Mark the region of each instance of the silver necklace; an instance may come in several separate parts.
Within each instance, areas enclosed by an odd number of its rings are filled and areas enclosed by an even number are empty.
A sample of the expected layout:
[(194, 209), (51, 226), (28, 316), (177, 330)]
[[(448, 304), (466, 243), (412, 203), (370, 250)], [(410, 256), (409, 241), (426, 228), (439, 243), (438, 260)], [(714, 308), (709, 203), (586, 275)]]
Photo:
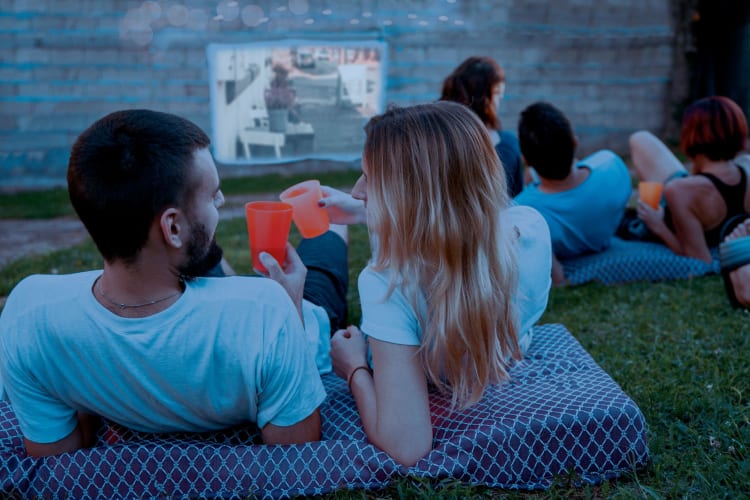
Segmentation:
[(184, 282), (180, 280), (181, 289), (171, 294), (161, 298), (138, 304), (128, 304), (117, 302), (105, 294), (101, 286), (100, 281), (101, 276), (98, 276), (94, 284), (95, 289), (98, 291), (99, 295), (112, 305), (115, 306), (121, 310), (139, 308), (153, 305), (173, 298), (183, 293), (184, 289)]

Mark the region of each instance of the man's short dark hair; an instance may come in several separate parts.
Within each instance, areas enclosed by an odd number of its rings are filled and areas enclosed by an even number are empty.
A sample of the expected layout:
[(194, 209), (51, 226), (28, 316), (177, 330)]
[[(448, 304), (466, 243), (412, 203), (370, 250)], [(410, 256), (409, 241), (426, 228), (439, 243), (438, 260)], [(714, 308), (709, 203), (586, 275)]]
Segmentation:
[(546, 102), (538, 102), (529, 106), (521, 112), (518, 128), (518, 133), (521, 152), (525, 159), (527, 164), (533, 167), (540, 176), (548, 179), (559, 180), (565, 179), (569, 175), (575, 154), (576, 141), (572, 126), (566, 116), (557, 108)]
[(69, 162), (67, 177), (70, 200), (105, 260), (133, 262), (147, 240), (149, 229), (155, 217), (170, 206), (179, 206), (188, 199), (193, 188), (190, 184), (194, 155), (197, 150), (208, 147), (210, 139), (197, 125), (183, 118), (167, 113), (139, 109), (113, 112), (97, 121), (80, 135), (73, 146)]

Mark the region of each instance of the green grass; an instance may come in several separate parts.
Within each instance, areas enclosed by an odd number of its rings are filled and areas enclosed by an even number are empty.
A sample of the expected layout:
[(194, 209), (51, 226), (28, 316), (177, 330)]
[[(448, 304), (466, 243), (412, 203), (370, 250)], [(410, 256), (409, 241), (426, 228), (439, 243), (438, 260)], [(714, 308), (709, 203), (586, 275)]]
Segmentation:
[[(54, 188), (49, 190), (21, 192), (10, 194), (0, 195), (0, 219), (41, 219), (74, 215), (74, 211), (68, 197), (67, 188)], [(223, 179), (221, 185), (224, 195), (268, 193), (279, 193), (289, 186), (312, 177), (309, 173), (290, 175), (281, 175), (275, 174), (256, 177), (240, 177)], [(357, 170), (343, 170), (314, 174), (314, 177), (320, 180), (321, 184), (335, 187), (352, 186), (361, 173)]]
[(74, 212), (69, 200), (67, 190), (62, 188), (55, 188), (46, 190), (22, 192), (11, 194), (7, 194), (0, 196), (0, 219), (22, 218), (31, 219), (42, 219), (62, 216), (73, 215)]
[[(619, 479), (596, 486), (573, 487), (573, 478), (561, 477), (549, 491), (528, 493), (467, 486), (454, 481), (437, 482), (405, 478), (382, 490), (362, 492), (338, 491), (327, 498), (467, 498), (588, 498), (595, 497), (628, 498), (745, 498), (750, 488), (750, 342), (750, 313), (732, 310), (727, 303), (720, 276), (711, 276), (697, 279), (654, 284), (638, 283), (616, 286), (587, 285), (553, 290), (542, 323), (563, 323), (591, 355), (640, 407), (646, 417), (652, 461), (648, 466)], [(94, 245), (88, 242), (72, 248), (37, 257), (23, 258), (0, 270), (0, 295), (5, 295), (19, 279), (31, 273), (69, 272), (101, 266)], [(229, 261), (239, 273), (251, 273), (246, 227), (243, 219), (221, 221), (217, 236)], [(357, 323), (360, 317), (356, 277), (370, 255), (365, 227), (352, 227), (350, 235), (350, 322)], [(292, 182), (289, 177), (281, 180), (271, 191), (275, 192)], [(233, 183), (228, 180), (226, 185), (243, 186), (242, 182), (256, 184), (254, 180)], [(291, 238), (295, 243), (300, 236), (294, 231)], [(323, 180), (332, 185), (346, 185), (332, 181)]]
[(221, 188), (225, 195), (264, 193), (280, 193), (288, 187), (296, 183), (312, 178), (320, 180), (321, 184), (336, 187), (352, 186), (360, 175), (361, 171), (352, 169), (338, 171), (314, 173), (315, 174), (306, 173), (290, 175), (281, 175), (275, 174), (256, 177), (243, 177), (222, 179)]

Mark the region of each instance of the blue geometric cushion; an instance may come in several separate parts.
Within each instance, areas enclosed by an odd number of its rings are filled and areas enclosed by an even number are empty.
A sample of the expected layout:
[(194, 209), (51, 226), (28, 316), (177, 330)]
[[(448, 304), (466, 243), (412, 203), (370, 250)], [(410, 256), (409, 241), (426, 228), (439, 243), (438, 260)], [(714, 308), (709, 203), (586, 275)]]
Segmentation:
[(594, 281), (607, 285), (643, 281), (651, 282), (691, 278), (719, 272), (718, 253), (717, 249), (710, 249), (714, 260), (710, 264), (697, 259), (677, 255), (664, 245), (658, 243), (634, 241), (627, 241), (614, 237), (609, 248), (601, 252), (561, 260), (567, 280), (574, 286)]
[(10, 405), (0, 402), (0, 496), (57, 498), (146, 497), (270, 497), (323, 494), (341, 488), (377, 488), (400, 476), (410, 475), (428, 478), (454, 478), (467, 483), (514, 489), (547, 489), (557, 476), (572, 473), (583, 482), (595, 484), (647, 463), (646, 422), (638, 407), (596, 363), (562, 325), (545, 325), (535, 328), (534, 339), (526, 357), (512, 368), (510, 382), (489, 388), (481, 401), (467, 410), (450, 414), (448, 397), (431, 394), (431, 407), (434, 430), (434, 450), (411, 468), (402, 467), (367, 441), (355, 406), (344, 381), (331, 374), (323, 378), (329, 395), (322, 407), (323, 441), (298, 445), (261, 445), (257, 430), (245, 428), (213, 433), (156, 435), (134, 432), (111, 423), (102, 427), (96, 447), (42, 459), (26, 458), (21, 435)]

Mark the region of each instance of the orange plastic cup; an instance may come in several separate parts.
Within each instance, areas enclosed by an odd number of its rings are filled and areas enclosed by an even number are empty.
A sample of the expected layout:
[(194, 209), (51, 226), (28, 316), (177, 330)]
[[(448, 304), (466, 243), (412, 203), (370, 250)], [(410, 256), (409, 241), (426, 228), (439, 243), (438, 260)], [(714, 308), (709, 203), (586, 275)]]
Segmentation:
[(659, 182), (649, 182), (643, 181), (638, 184), (639, 196), (642, 201), (650, 206), (654, 209), (658, 208), (661, 199), (663, 184)]
[(253, 267), (264, 272), (268, 271), (262, 264), (259, 258), (259, 254), (264, 251), (272, 255), (282, 265), (286, 256), (286, 246), (292, 219), (292, 206), (286, 203), (273, 201), (258, 201), (245, 204), (245, 212)]
[(327, 210), (318, 206), (318, 202), (322, 196), (319, 180), (308, 180), (290, 187), (280, 194), (281, 201), (288, 203), (293, 206), (293, 219), (299, 231), (304, 238), (312, 238), (320, 235), (326, 232), (329, 228), (329, 219)]

